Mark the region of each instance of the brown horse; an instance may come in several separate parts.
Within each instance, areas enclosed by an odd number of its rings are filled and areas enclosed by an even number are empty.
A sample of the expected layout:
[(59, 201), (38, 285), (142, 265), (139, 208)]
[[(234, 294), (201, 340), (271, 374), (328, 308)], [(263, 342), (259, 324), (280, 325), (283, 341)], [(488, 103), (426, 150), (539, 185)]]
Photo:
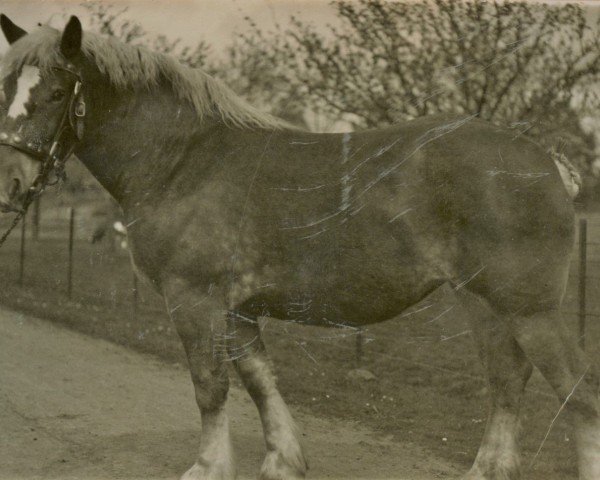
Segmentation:
[[(62, 33), (45, 25), (28, 34), (2, 16), (2, 29), (11, 46), (1, 64), (6, 97), (0, 117), (2, 209), (15, 210), (27, 186), (34, 180), (39, 160), (62, 159), (72, 150), (119, 203), (125, 215), (134, 265), (161, 293), (185, 348), (202, 420), (201, 452), (184, 479), (229, 479), (235, 476), (225, 404), (229, 386), (224, 361), (231, 360), (258, 408), (268, 451), (261, 470), (261, 479), (304, 478), (307, 467), (290, 414), (277, 389), (256, 319), (261, 316), (319, 325), (361, 325), (393, 318), (443, 284), (450, 284), (472, 310), (473, 330), (490, 379), (491, 408), (484, 437), (468, 479), (514, 479), (520, 475), (517, 443), (519, 402), (534, 365), (539, 368), (575, 422), (580, 479), (600, 479), (600, 431), (597, 374), (563, 323), (559, 309), (566, 285), (574, 230), (572, 201), (551, 155), (526, 138), (473, 117), (428, 117), (386, 128), (346, 134), (315, 134), (298, 130), (247, 105), (224, 86), (201, 71), (186, 68), (169, 57), (88, 33), (83, 36), (80, 22), (73, 16)], [(561, 167), (570, 188), (569, 170)]]

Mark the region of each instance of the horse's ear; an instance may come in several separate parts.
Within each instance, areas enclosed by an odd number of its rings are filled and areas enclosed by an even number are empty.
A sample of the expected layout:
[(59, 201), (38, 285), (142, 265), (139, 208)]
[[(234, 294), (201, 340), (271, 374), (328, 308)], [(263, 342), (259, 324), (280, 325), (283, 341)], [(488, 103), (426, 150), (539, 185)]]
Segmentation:
[(19, 39), (27, 34), (27, 32), (13, 23), (6, 15), (0, 13), (0, 26), (9, 44), (11, 44), (15, 42)]
[(62, 35), (60, 47), (61, 53), (68, 59), (70, 59), (80, 52), (82, 40), (82, 27), (79, 20), (76, 16), (72, 16), (68, 22)]

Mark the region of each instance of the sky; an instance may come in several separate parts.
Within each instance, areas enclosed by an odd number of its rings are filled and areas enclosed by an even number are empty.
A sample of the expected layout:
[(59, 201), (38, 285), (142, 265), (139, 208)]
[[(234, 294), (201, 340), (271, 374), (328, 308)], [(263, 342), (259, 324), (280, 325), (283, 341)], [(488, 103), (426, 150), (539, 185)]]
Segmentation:
[[(318, 28), (337, 21), (329, 0), (92, 0), (128, 8), (125, 16), (139, 23), (150, 33), (163, 34), (172, 39), (181, 38), (183, 44), (193, 46), (202, 40), (211, 45), (213, 53), (218, 54), (236, 35), (247, 27), (244, 17), (249, 16), (264, 29), (268, 30), (277, 23), (285, 25), (292, 14), (314, 24)], [(88, 15), (87, 10), (81, 6), (86, 0), (0, 0), (0, 12), (9, 16), (13, 22), (27, 30), (33, 28), (38, 22), (49, 23), (56, 27), (62, 27), (70, 15), (78, 15), (86, 28)], [(584, 5), (593, 18), (600, 9), (600, 0), (583, 0), (575, 3)], [(0, 40), (0, 55), (8, 48), (5, 41)], [(544, 0), (550, 4), (565, 4), (566, 0)]]
[[(183, 45), (196, 46), (201, 40), (211, 45), (211, 56), (218, 57), (236, 36), (247, 28), (246, 16), (250, 17), (264, 30), (271, 30), (277, 24), (285, 26), (293, 15), (313, 24), (317, 29), (324, 28), (331, 23), (337, 23), (335, 11), (328, 0), (0, 0), (0, 12), (5, 14), (15, 23), (26, 30), (34, 28), (38, 22), (48, 23), (57, 28), (62, 28), (70, 15), (77, 15), (81, 20), (85, 29), (89, 24), (89, 13), (81, 4), (91, 1), (111, 5), (120, 8), (127, 7), (126, 17), (140, 24), (148, 33), (156, 35), (165, 35), (172, 40), (180, 38)], [(534, 2), (552, 4), (576, 3), (584, 6), (590, 20), (596, 20), (600, 11), (600, 0), (585, 0), (568, 2), (568, 0), (528, 0)], [(0, 56), (9, 47), (1, 34), (0, 35)]]
[[(318, 26), (324, 26), (329, 22), (335, 22), (334, 11), (327, 0), (128, 0), (104, 1), (103, 3), (129, 7), (126, 16), (140, 23), (147, 31), (157, 34), (163, 34), (172, 39), (181, 38), (184, 44), (193, 46), (202, 40), (209, 43), (217, 53), (241, 31), (246, 27), (245, 16), (250, 16), (261, 26), (269, 30), (277, 22), (285, 24), (291, 15), (295, 15)], [(39, 22), (45, 23), (49, 21), (51, 25), (58, 27), (64, 24), (70, 15), (78, 15), (85, 27), (88, 15), (80, 0), (1, 0), (0, 5), (0, 12), (4, 13), (15, 23), (26, 30), (33, 28)], [(0, 55), (7, 47), (6, 41), (0, 41)]]

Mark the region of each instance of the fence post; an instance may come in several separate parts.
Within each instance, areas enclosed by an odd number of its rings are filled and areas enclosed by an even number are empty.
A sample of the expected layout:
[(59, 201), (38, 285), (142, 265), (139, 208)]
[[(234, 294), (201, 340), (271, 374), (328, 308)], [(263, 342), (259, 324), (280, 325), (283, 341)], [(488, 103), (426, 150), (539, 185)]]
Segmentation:
[(582, 349), (585, 347), (585, 333), (586, 311), (586, 281), (587, 259), (587, 219), (580, 219), (579, 224), (579, 275), (578, 296), (579, 310), (578, 314), (579, 320), (579, 343)]
[(74, 227), (75, 209), (72, 207), (70, 207), (69, 224), (69, 234), (68, 257), (68, 277), (67, 282), (68, 294), (68, 298), (71, 299), (72, 297), (72, 286), (73, 264), (73, 257), (74, 235)]
[(19, 280), (19, 285), (23, 287), (24, 279), (25, 258), (26, 236), (26, 215), (23, 215), (21, 222), (21, 227), (20, 250), (20, 257)]
[(363, 329), (359, 327), (356, 337), (356, 368), (361, 368), (362, 364), (363, 354), (363, 346), (364, 342), (363, 335)]
[(32, 229), (32, 241), (39, 241), (40, 225), (41, 214), (40, 207), (40, 201), (41, 196), (37, 195), (34, 200), (33, 206)]
[(133, 311), (133, 315), (134, 321), (137, 317), (138, 307), (138, 279), (135, 270), (133, 272), (133, 288), (132, 295)]

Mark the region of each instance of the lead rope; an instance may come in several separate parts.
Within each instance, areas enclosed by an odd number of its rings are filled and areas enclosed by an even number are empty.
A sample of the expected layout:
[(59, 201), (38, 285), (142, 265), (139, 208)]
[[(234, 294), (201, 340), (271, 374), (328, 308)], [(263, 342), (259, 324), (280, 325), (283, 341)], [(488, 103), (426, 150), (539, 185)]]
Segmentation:
[(28, 204), (26, 208), (25, 206), (21, 211), (17, 213), (8, 229), (5, 232), (0, 239), (0, 247), (2, 246), (12, 231), (18, 224), (20, 221), (25, 215), (28, 207)]
[[(34, 190), (33, 184), (28, 191), (25, 198), (21, 209), (14, 218), (11, 224), (8, 228), (0, 238), (0, 249), (10, 234), (19, 223), (25, 216), (30, 205), (37, 196), (43, 191), (44, 187), (43, 185), (39, 190)], [(39, 176), (36, 178), (40, 178)]]
[[(16, 215), (8, 228), (0, 238), (0, 249), (10, 234), (19, 223), (25, 216), (29, 207), (36, 197), (40, 196), (46, 186), (55, 184), (64, 179), (64, 165), (65, 161), (72, 152), (72, 147), (67, 153), (62, 161), (53, 157), (52, 154), (56, 147), (53, 147), (50, 152), (49, 157), (43, 164), (40, 172), (27, 192), (21, 209)], [(48, 183), (48, 177), (53, 168), (57, 177), (57, 181), (52, 183)]]

